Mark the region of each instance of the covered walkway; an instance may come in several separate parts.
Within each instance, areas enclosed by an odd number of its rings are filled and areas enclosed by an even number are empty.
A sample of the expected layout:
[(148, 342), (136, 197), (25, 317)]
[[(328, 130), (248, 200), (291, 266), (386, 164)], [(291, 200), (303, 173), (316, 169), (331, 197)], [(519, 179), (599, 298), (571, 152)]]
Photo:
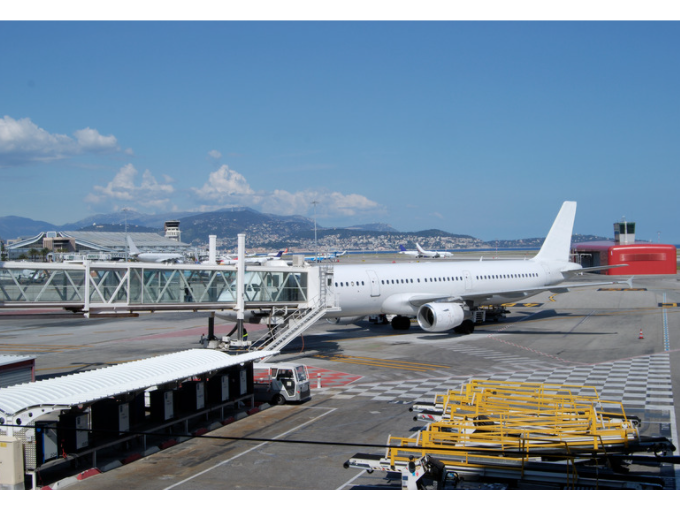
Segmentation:
[(138, 434), (146, 441), (143, 433), (183, 424), (185, 431), (191, 418), (213, 412), (222, 420), (225, 407), (238, 408), (238, 403), (247, 400), (253, 405), (253, 362), (277, 354), (277, 351), (262, 351), (233, 355), (207, 349), (193, 349), (100, 369), (0, 389), (0, 435), (18, 439), (23, 445), (23, 470), (35, 478), (37, 471), (74, 459), (91, 455), (93, 468), (97, 465), (97, 451), (128, 440)]

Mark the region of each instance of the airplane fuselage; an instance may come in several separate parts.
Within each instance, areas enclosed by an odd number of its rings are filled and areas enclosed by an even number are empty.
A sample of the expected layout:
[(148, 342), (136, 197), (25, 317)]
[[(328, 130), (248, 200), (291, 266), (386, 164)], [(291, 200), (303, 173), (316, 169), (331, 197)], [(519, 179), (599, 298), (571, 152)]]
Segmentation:
[[(435, 296), (439, 299), (455, 299), (461, 296), (472, 306), (508, 303), (507, 293), (518, 292), (518, 299), (544, 292), (543, 286), (558, 284), (564, 280), (561, 270), (581, 267), (572, 263), (553, 263), (531, 260), (431, 262), (392, 264), (351, 264), (335, 266), (332, 288), (341, 312), (328, 312), (327, 317), (361, 316), (383, 314), (415, 315), (419, 307), (416, 303), (421, 299), (427, 300), (427, 296)], [(478, 300), (473, 297), (478, 292), (481, 296)]]

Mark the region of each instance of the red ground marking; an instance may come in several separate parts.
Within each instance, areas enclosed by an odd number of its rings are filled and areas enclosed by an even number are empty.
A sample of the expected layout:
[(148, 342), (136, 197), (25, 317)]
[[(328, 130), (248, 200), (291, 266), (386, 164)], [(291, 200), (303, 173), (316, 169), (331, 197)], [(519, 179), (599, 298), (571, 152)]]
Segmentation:
[(319, 374), (321, 377), (321, 387), (330, 387), (345, 386), (362, 378), (362, 376), (341, 372), (315, 367), (307, 366), (310, 377), (310, 381), (312, 388), (315, 388), (318, 382)]

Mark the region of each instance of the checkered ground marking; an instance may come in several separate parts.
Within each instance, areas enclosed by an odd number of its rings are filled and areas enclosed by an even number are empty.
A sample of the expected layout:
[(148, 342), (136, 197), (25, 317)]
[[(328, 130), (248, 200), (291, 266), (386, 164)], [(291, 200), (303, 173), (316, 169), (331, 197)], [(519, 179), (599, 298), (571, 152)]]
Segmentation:
[(601, 399), (621, 402), (625, 405), (638, 406), (673, 406), (673, 397), (669, 354), (663, 353), (653, 355), (586, 366), (532, 369), (479, 374), (472, 376), (467, 375), (388, 382), (384, 381), (361, 383), (326, 389), (333, 398), (350, 398), (361, 397), (386, 401), (430, 401), (436, 394), (459, 388), (471, 379), (485, 379), (507, 381), (578, 385), (595, 387)]

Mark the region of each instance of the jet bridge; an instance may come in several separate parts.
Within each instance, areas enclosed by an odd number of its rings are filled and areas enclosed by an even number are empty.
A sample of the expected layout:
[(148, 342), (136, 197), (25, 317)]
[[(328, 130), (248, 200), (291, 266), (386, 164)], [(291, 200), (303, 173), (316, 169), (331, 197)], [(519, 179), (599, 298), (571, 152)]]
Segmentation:
[[(134, 262), (101, 262), (85, 261), (81, 264), (57, 263), (30, 263), (12, 262), (0, 263), (0, 308), (61, 308), (90, 317), (105, 316), (136, 316), (141, 312), (176, 311), (196, 312), (200, 311), (217, 312), (234, 311), (241, 314), (249, 309), (270, 310), (272, 316), (284, 314), (279, 326), (269, 333), (265, 342), (261, 342), (247, 350), (280, 349), (293, 340), (330, 310), (336, 310), (335, 297), (329, 284), (333, 271), (332, 266), (312, 266), (301, 261), (300, 265), (290, 265), (232, 266), (185, 264), (154, 264)], [(208, 324), (211, 338), (213, 317)]]
[[(214, 311), (235, 310), (238, 299), (238, 267), (188, 264), (156, 264), (125, 262), (98, 262), (86, 261), (82, 264), (0, 262), (0, 308), (57, 307), (91, 316), (114, 313), (118, 314), (161, 311)], [(288, 307), (294, 309), (313, 308), (320, 302), (327, 303), (327, 296), (321, 296), (321, 278), (324, 271), (318, 266), (263, 266), (246, 266), (243, 279), (244, 308)]]

